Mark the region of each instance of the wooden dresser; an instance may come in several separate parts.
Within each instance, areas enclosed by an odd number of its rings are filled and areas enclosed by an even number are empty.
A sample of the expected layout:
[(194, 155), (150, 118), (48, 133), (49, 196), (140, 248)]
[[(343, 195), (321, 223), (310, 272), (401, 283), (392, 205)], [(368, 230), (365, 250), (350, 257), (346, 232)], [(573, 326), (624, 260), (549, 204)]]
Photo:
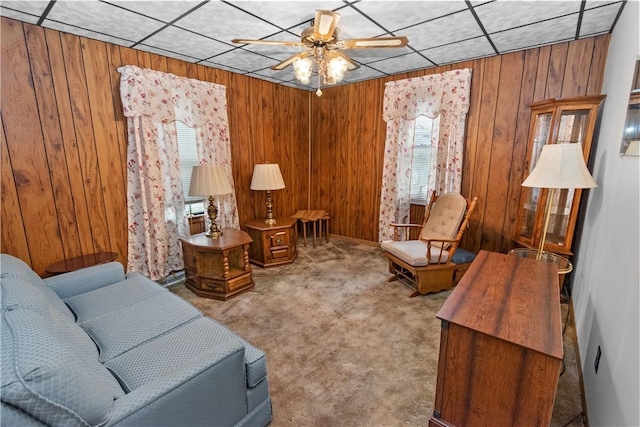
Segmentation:
[(198, 296), (216, 299), (225, 300), (254, 288), (254, 283), (248, 257), (249, 246), (252, 241), (249, 235), (245, 231), (229, 228), (221, 229), (223, 235), (216, 239), (208, 237), (203, 233), (181, 238), (185, 268), (186, 286)]
[(264, 219), (256, 219), (245, 223), (245, 228), (247, 232), (253, 240), (250, 249), (249, 257), (251, 262), (260, 266), (265, 267), (284, 264), (293, 262), (297, 255), (297, 234), (296, 225), (297, 219), (290, 217), (278, 217), (275, 224), (271, 225), (266, 223)]
[(555, 264), (485, 251), (481, 251), (437, 315), (441, 322), (441, 338), (434, 410), (429, 422), (429, 426), (542, 426), (550, 424), (563, 355), (562, 328), (557, 270)]

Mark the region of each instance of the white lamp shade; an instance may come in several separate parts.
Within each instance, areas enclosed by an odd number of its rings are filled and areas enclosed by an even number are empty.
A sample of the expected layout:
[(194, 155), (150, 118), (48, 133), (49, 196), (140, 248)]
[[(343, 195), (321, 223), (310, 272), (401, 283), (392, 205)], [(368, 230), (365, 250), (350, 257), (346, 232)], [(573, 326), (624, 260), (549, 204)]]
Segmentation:
[(189, 190), (188, 196), (211, 196), (228, 194), (232, 192), (231, 186), (223, 168), (219, 165), (207, 165), (193, 166)]
[(285, 188), (284, 181), (278, 164), (256, 164), (254, 170), (250, 190), (276, 190)]
[(565, 144), (548, 144), (543, 147), (539, 158), (533, 170), (521, 186), (527, 187), (568, 189), (575, 188), (590, 188), (597, 187), (596, 183), (589, 172), (586, 166), (581, 143), (567, 143)]

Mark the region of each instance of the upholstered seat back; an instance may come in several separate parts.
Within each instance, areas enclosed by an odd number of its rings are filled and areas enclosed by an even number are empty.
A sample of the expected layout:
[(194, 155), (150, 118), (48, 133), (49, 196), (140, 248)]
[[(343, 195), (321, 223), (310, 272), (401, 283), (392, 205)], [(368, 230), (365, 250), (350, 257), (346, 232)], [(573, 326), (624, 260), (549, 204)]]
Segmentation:
[[(458, 193), (445, 193), (437, 198), (431, 209), (428, 219), (421, 232), (420, 238), (425, 240), (436, 239), (454, 239), (458, 232), (461, 223), (464, 217), (467, 206), (467, 203), (464, 197)], [(441, 247), (440, 243), (434, 243), (433, 246)], [(444, 248), (450, 247), (450, 243), (445, 243)]]

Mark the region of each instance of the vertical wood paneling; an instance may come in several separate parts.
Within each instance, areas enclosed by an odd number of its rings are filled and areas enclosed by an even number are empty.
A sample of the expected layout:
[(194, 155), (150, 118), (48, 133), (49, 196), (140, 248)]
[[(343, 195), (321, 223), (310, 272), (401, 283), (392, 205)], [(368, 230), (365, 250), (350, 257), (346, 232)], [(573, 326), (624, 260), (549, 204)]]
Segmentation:
[[(56, 253), (63, 254), (63, 249), (51, 181), (49, 174), (46, 149), (42, 133), (34, 84), (31, 73), (26, 41), (22, 25), (16, 21), (8, 21), (3, 19), (1, 27), (2, 89), (2, 117), (7, 145), (7, 152), (11, 165), (21, 213), (32, 265), (37, 270), (43, 271), (46, 266), (55, 259)], [(3, 219), (2, 227), (15, 227)]]
[(292, 215), (297, 209), (320, 208), (330, 211), (332, 233), (373, 241), (378, 237), (378, 215), (386, 126), (381, 116), (385, 82), (467, 67), (473, 68), (462, 187), (464, 196), (478, 196), (481, 201), (462, 246), (470, 250), (508, 250), (519, 199), (530, 116), (528, 103), (548, 97), (592, 94), (600, 92), (609, 36), (600, 36), (496, 57), (486, 58), (325, 89), (323, 96), (224, 71), (46, 29), (2, 17), (2, 250), (20, 257), (42, 274), (46, 265), (70, 255), (111, 249), (121, 253), (120, 261), (126, 261), (126, 123), (120, 102), (118, 65), (134, 65), (226, 85), (233, 173), (241, 223), (265, 215), (264, 193), (249, 190), (254, 164), (268, 161), (280, 164), (287, 188), (274, 192), (276, 215)]
[[(345, 87), (325, 88), (322, 98), (312, 97), (311, 208), (329, 205), (333, 215), (332, 232), (351, 237), (377, 241), (381, 176), (385, 140), (386, 126), (382, 118), (382, 102), (385, 82), (468, 67), (472, 68), (471, 100), (467, 123), (463, 172), (462, 193), (468, 197), (479, 197), (479, 203), (461, 246), (476, 252), (481, 249), (505, 252), (512, 247), (511, 239), (514, 229), (523, 177), (530, 118), (529, 103), (549, 97), (574, 96), (599, 93), (609, 36), (598, 36), (495, 57), (491, 57), (352, 84)], [(412, 219), (419, 222), (420, 209), (412, 206)], [(361, 166), (374, 169), (363, 176)], [(367, 125), (362, 127), (354, 120), (360, 120)]]
[(2, 171), (2, 251), (15, 255), (26, 261), (41, 275), (48, 264), (70, 256), (111, 249), (120, 253), (119, 261), (127, 262), (126, 168), (127, 128), (120, 100), (118, 66), (134, 65), (225, 85), (227, 90), (232, 163), (241, 224), (253, 218), (265, 215), (264, 194), (254, 194), (249, 188), (254, 163), (254, 148), (271, 154), (269, 161), (280, 163), (287, 180), (287, 188), (276, 192), (276, 215), (291, 215), (307, 201), (308, 157), (307, 137), (309, 113), (307, 92), (274, 84), (232, 73), (38, 27), (2, 17)]

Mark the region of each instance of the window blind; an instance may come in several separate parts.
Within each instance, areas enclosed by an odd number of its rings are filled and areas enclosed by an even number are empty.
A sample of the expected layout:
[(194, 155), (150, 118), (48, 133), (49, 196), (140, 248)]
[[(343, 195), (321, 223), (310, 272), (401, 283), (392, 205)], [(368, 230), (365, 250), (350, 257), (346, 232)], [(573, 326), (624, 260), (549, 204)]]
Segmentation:
[(193, 166), (199, 165), (196, 143), (196, 133), (195, 129), (187, 126), (179, 121), (175, 121), (176, 126), (181, 174), (184, 200), (186, 204), (203, 201), (201, 196), (190, 197), (188, 194)]
[(410, 202), (414, 204), (427, 204), (427, 192), (429, 188), (432, 156), (431, 138), (433, 120), (425, 116), (420, 116), (415, 120), (414, 129), (414, 136), (413, 141), (414, 145), (411, 174), (410, 198)]

